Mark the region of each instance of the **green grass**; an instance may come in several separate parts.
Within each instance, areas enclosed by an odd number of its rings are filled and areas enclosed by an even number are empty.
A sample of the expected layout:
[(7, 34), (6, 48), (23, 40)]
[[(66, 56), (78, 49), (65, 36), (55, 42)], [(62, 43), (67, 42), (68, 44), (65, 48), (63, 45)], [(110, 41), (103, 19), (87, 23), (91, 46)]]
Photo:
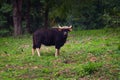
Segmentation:
[(26, 35), (18, 38), (10, 37), (1, 37), (0, 40), (0, 80), (84, 80), (112, 80), (119, 80), (120, 78), (120, 28), (117, 29), (109, 29), (93, 30), (73, 31), (69, 34), (66, 44), (62, 47), (60, 52), (61, 52), (60, 56), (57, 58), (54, 57), (54, 54), (55, 50), (53, 46), (51, 47), (42, 46), (41, 51), (41, 57), (38, 57), (37, 54), (33, 57), (31, 53), (32, 43), (32, 37)]

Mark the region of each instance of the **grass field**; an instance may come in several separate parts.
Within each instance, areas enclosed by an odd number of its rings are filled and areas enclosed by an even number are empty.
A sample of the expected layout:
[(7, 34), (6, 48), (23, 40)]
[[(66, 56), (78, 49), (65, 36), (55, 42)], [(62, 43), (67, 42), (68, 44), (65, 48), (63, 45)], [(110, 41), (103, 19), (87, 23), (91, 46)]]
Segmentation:
[(32, 37), (29, 35), (25, 35), (19, 38), (9, 37), (1, 37), (0, 40), (0, 80), (120, 80), (120, 28), (116, 29), (106, 29), (94, 30), (74, 31), (70, 32), (66, 44), (62, 47), (60, 52), (61, 52), (60, 56), (57, 58), (54, 57), (54, 53), (55, 51), (54, 46), (49, 47), (43, 46), (42, 45), (41, 52), (41, 57), (38, 57), (37, 54), (33, 57), (31, 53), (32, 43)]

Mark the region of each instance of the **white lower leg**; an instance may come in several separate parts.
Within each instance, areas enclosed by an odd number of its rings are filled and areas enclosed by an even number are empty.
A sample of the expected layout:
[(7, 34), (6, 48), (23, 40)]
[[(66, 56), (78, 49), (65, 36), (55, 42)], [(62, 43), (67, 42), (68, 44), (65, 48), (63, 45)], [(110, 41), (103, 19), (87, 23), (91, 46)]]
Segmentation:
[(56, 58), (59, 54), (59, 49), (56, 49), (55, 56)]
[(32, 49), (32, 55), (34, 55), (35, 49)]
[(36, 49), (38, 56), (40, 56), (40, 50), (41, 49), (37, 48)]

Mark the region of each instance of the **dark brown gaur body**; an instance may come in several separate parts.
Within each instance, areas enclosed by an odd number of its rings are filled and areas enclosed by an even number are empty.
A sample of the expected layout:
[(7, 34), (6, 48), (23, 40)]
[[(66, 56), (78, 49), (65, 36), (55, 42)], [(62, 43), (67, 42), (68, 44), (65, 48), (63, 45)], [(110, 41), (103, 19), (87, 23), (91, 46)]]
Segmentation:
[(63, 46), (66, 41), (68, 34), (68, 32), (72, 30), (72, 26), (68, 27), (69, 26), (66, 26), (57, 28), (44, 29), (40, 29), (34, 32), (33, 37), (33, 46), (32, 53), (34, 56), (34, 51), (36, 50), (39, 57), (40, 55), (40, 48), (42, 44), (46, 46), (55, 46), (56, 50), (55, 55), (56, 58), (59, 54), (59, 51), (62, 46)]

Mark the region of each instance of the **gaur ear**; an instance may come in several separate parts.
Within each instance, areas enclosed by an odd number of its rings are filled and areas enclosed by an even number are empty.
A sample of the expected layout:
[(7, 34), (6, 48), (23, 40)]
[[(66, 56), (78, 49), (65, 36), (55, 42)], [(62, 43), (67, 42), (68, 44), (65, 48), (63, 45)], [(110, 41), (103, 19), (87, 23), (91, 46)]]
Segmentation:
[(70, 28), (69, 31), (72, 31), (72, 28)]

